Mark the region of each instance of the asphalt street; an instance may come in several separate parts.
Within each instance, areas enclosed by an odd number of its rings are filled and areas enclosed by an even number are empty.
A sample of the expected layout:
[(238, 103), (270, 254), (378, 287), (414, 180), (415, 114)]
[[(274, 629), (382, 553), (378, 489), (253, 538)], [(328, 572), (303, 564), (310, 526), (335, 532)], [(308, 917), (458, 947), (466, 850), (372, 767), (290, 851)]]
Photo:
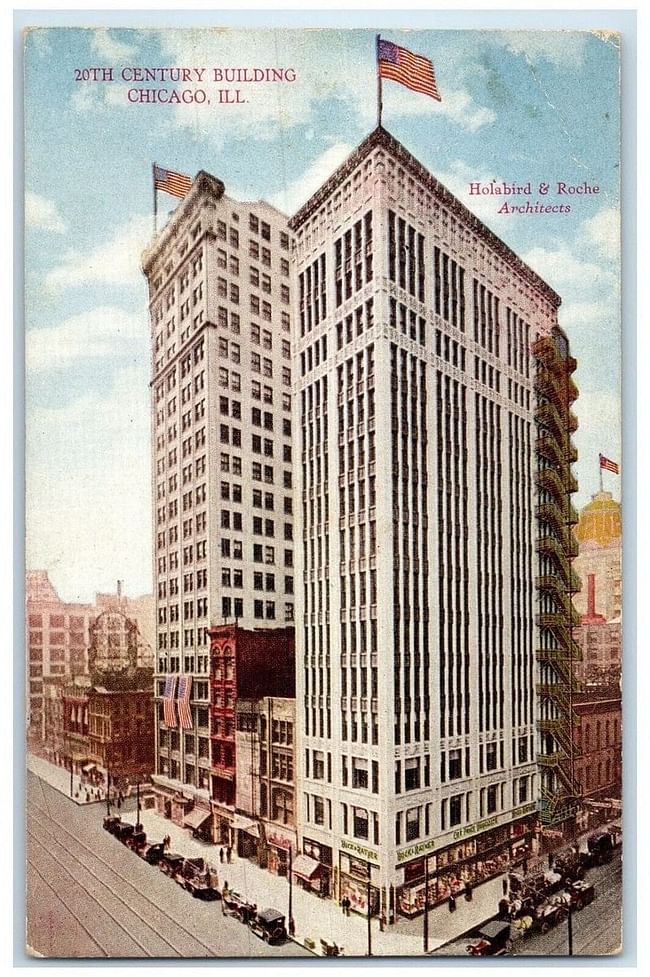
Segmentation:
[(220, 902), (199, 902), (154, 866), (149, 865), (103, 830), (102, 821), (105, 810), (101, 803), (80, 807), (30, 772), (27, 778), (26, 864), (27, 952), (50, 958), (115, 958), (308, 957), (310, 952), (290, 941), (280, 946), (268, 946), (239, 921), (222, 915)]

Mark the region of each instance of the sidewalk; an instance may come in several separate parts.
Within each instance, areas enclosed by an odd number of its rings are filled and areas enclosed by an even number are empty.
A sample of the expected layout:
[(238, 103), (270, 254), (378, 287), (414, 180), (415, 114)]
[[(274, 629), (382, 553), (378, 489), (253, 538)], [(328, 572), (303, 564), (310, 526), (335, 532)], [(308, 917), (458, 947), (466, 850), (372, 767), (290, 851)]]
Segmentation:
[[(194, 839), (187, 830), (174, 824), (152, 810), (142, 810), (141, 820), (150, 840), (159, 841), (167, 833), (171, 840), (171, 849), (189, 857), (203, 856), (218, 868), (220, 889), (226, 881), (228, 886), (260, 909), (274, 907), (288, 916), (289, 896), (289, 880), (274, 875), (233, 853), (231, 864), (219, 862), (219, 846)], [(298, 887), (294, 882), (292, 894), (293, 915), (296, 929), (295, 940), (303, 944), (306, 937), (315, 942), (315, 953), (320, 956), (320, 939), (335, 942), (344, 948), (345, 956), (367, 956), (368, 932), (367, 918), (354, 913), (349, 917), (344, 916), (340, 907), (334, 900), (321, 898)], [(501, 892), (501, 877), (474, 889), (472, 902), (458, 899), (456, 912), (450, 913), (446, 903), (430, 910), (428, 950), (432, 951), (495, 915)], [(423, 956), (423, 920), (421, 916), (414, 920), (401, 919), (381, 933), (377, 917), (371, 918), (371, 948), (373, 956)], [(135, 813), (127, 819), (135, 821)]]
[[(37, 776), (68, 797), (78, 805), (85, 806), (89, 804), (100, 804), (105, 802), (105, 791), (101, 788), (87, 788), (93, 795), (90, 800), (86, 801), (86, 785), (81, 783), (79, 775), (73, 774), (73, 793), (70, 797), (70, 771), (64, 767), (60, 767), (41, 757), (28, 753), (26, 757), (26, 763), (27, 769), (32, 771)], [(100, 796), (95, 796), (98, 789)]]

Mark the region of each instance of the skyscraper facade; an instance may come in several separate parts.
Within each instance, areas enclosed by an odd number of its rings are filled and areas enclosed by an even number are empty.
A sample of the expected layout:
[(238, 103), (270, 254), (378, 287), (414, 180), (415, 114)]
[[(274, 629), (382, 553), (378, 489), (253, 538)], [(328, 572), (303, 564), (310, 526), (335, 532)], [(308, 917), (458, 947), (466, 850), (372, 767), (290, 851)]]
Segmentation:
[(297, 712), (299, 770), (298, 813), (301, 848), (320, 864), (321, 890), (390, 919), (415, 914), (430, 905), (468, 889), (529, 856), (539, 791), (536, 680), (536, 444), (534, 340), (557, 333), (559, 296), (455, 198), (390, 134), (378, 127), (292, 218), (296, 259), (295, 384), (297, 564)]
[[(164, 810), (179, 796), (208, 806), (216, 788), (211, 782), (209, 625), (231, 621), (247, 628), (282, 627), (293, 620), (293, 552), (290, 303), (290, 240), (286, 219), (269, 204), (240, 202), (227, 198), (221, 181), (201, 170), (190, 189), (143, 256), (143, 270), (148, 282), (152, 346), (152, 456), (154, 511), (154, 575), (157, 613), (156, 684), (156, 787)], [(178, 696), (181, 674), (184, 698), (189, 696), (190, 729), (165, 724), (162, 699), (165, 689)]]

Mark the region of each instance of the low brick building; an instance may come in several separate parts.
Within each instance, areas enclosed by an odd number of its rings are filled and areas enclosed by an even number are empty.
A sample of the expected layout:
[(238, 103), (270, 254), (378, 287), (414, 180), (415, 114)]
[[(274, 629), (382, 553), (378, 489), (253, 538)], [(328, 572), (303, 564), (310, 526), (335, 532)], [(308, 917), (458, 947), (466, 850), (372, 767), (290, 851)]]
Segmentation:
[(109, 770), (117, 783), (129, 781), (133, 783), (150, 777), (154, 768), (154, 726), (153, 697), (151, 685), (152, 671), (148, 671), (150, 681), (141, 688), (112, 689), (101, 686), (93, 686), (88, 693), (88, 759), (99, 767)]
[(615, 686), (593, 685), (574, 695), (573, 705), (579, 721), (576, 731), (576, 743), (578, 755), (576, 761), (577, 778), (582, 790), (582, 801), (587, 811), (596, 810), (608, 800), (621, 797), (622, 775), (622, 720), (620, 687)]

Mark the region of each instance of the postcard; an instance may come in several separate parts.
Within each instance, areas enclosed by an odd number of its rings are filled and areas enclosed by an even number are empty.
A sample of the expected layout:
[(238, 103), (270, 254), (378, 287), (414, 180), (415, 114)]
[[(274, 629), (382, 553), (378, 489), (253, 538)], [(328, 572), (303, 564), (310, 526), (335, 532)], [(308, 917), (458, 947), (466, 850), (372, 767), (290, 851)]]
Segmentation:
[(621, 225), (620, 34), (602, 30), (132, 28), (33, 27), (24, 32), (26, 424), (26, 950), (42, 958), (229, 958), (605, 956), (622, 952)]

